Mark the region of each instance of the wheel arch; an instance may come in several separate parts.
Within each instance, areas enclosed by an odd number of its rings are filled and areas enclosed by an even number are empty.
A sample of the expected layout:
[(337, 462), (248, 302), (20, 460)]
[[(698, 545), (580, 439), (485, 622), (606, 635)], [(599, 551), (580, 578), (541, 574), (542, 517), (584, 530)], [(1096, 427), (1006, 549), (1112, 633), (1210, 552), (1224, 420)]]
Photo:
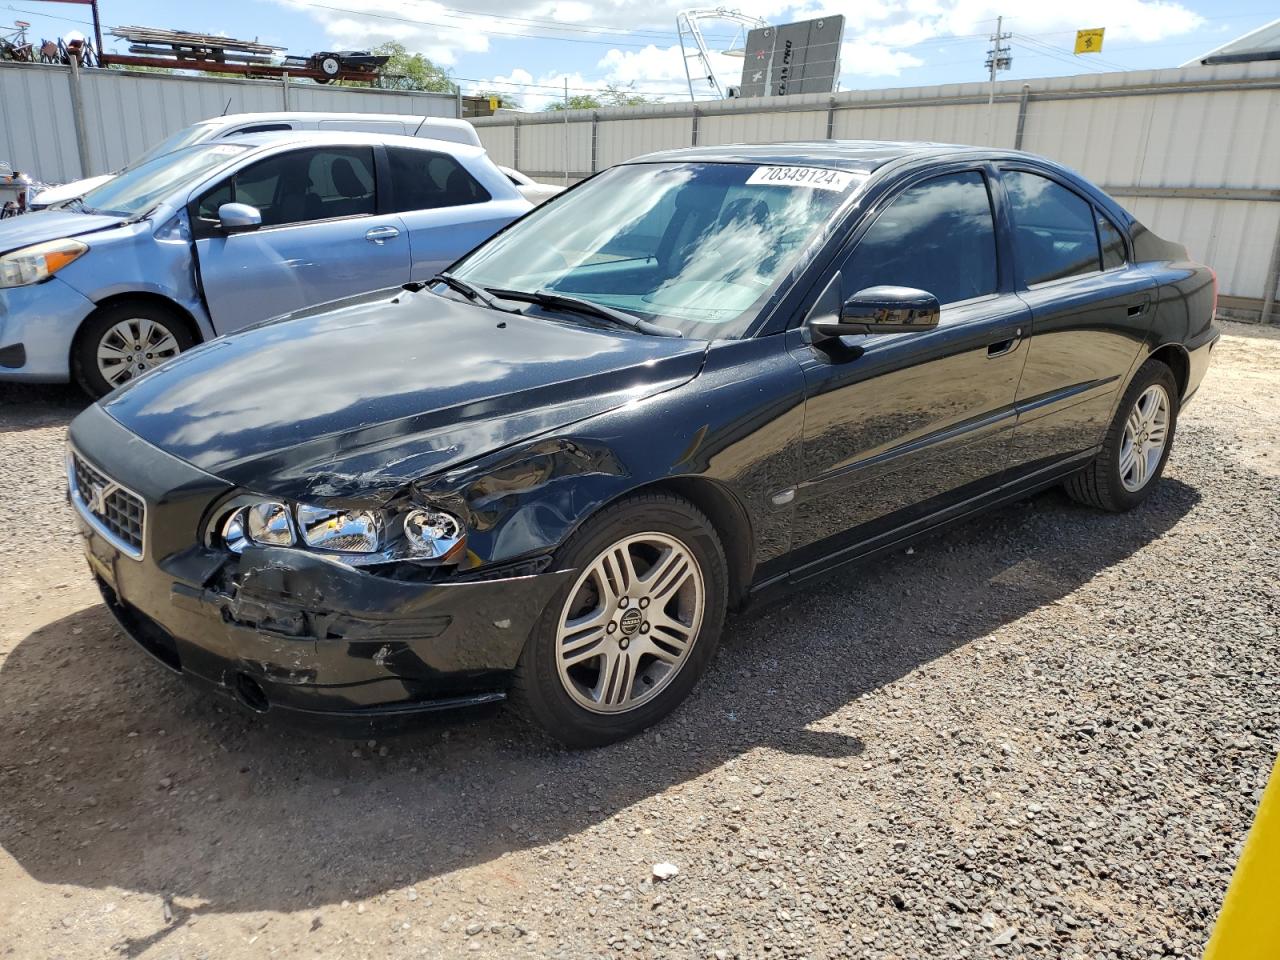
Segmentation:
[(1190, 362), (1189, 355), (1185, 347), (1176, 343), (1166, 343), (1151, 352), (1146, 359), (1160, 361), (1170, 368), (1173, 373), (1178, 389), (1178, 397), (1180, 401), (1185, 398), (1190, 379)]
[(574, 529), (578, 529), (601, 511), (622, 500), (639, 495), (657, 493), (667, 493), (688, 501), (707, 517), (720, 540), (725, 553), (729, 577), (729, 602), (731, 608), (739, 606), (745, 598), (754, 574), (754, 536), (749, 514), (735, 495), (720, 481), (698, 475), (682, 475), (657, 479), (628, 489), (600, 504), (580, 518)]
[(95, 302), (95, 307), (82, 319), (73, 336), (68, 357), (69, 369), (73, 368), (75, 355), (80, 343), (83, 332), (91, 320), (105, 310), (113, 308), (125, 303), (142, 303), (163, 308), (173, 313), (187, 328), (196, 344), (203, 342), (204, 336), (199, 323), (190, 311), (174, 300), (161, 294), (145, 291), (130, 291), (111, 295)]

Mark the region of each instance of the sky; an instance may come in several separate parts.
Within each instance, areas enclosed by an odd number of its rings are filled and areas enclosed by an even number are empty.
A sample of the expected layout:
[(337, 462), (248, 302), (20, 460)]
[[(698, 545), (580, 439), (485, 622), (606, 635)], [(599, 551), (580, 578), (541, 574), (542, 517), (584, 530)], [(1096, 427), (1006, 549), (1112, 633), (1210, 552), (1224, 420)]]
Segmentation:
[[(142, 25), (220, 34), (282, 45), (295, 54), (324, 49), (361, 49), (392, 39), (444, 66), (467, 93), (495, 89), (518, 95), (525, 109), (540, 109), (562, 95), (566, 79), (571, 93), (594, 93), (611, 84), (664, 100), (690, 99), (675, 21), (680, 9), (706, 4), (706, 0), (250, 0), (187, 0), (175, 16), (173, 0), (100, 0), (104, 34), (118, 25)], [(984, 63), (997, 16), (1002, 14), (1014, 63), (1001, 80), (1177, 66), (1280, 15), (1276, 0), (1046, 0), (997, 3), (992, 0), (864, 0), (830, 3), (777, 0), (727, 0), (725, 5), (774, 24), (838, 13), (846, 17), (839, 90), (900, 87), (986, 80)], [(0, 0), (0, 23), (30, 21), (29, 36), (36, 40), (86, 28), (88, 8), (68, 3)], [(1102, 27), (1107, 31), (1100, 55), (1072, 55), (1075, 30)], [(705, 25), (709, 45), (716, 51), (743, 44), (732, 23)], [(712, 64), (723, 85), (738, 83), (744, 60), (715, 53)], [(125, 52), (126, 42), (105, 35), (105, 49)], [(698, 100), (713, 95), (704, 82), (694, 87)]]

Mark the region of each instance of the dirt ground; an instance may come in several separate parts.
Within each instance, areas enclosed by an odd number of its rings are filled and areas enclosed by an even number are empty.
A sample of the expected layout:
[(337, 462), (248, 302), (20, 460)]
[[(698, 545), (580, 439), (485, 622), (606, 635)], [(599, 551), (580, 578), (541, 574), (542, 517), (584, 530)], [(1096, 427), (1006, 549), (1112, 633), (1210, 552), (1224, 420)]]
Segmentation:
[[(1184, 415), (1163, 487), (1139, 511), (1103, 516), (1051, 491), (731, 622), (709, 675), (674, 717), (633, 742), (577, 754), (547, 743), (501, 709), (453, 717), (394, 740), (355, 742), (302, 735), (214, 703), (163, 672), (117, 631), (97, 598), (74, 538), (61, 484), (64, 426), (84, 403), (67, 388), (0, 388), (0, 613), (0, 958), (454, 957), (1126, 957), (1199, 957), (1280, 740), (1280, 330), (1228, 324), (1203, 390)], [(656, 863), (674, 863), (677, 876), (655, 881)]]

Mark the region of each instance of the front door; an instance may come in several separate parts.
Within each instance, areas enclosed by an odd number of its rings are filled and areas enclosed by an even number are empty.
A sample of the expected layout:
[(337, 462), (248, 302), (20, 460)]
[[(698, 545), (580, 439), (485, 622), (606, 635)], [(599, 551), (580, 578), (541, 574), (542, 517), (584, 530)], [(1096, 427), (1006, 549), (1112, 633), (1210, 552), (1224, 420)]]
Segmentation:
[[(358, 293), (398, 285), (409, 280), (409, 246), (404, 225), (396, 214), (379, 214), (373, 147), (365, 146), (329, 146), (298, 149), (274, 155), (247, 166), (191, 204), (200, 279), (215, 329), (222, 334), (259, 320)], [(226, 234), (217, 227), (218, 207), (227, 202), (245, 203), (260, 209), (263, 225), (254, 231)]]
[(804, 430), (804, 481), (796, 491), (794, 531), (798, 577), (823, 571), (833, 555), (858, 553), (866, 544), (990, 491), (1007, 465), (1016, 391), (1026, 354), (1023, 343), (1030, 312), (1012, 290), (1012, 277), (999, 255), (988, 172), (973, 168), (916, 182), (892, 199), (852, 250), (815, 309), (835, 309), (857, 290), (885, 284), (919, 288), (934, 294), (942, 304), (940, 326), (930, 331), (845, 338), (814, 345), (792, 331), (793, 352), (805, 370), (807, 393)]

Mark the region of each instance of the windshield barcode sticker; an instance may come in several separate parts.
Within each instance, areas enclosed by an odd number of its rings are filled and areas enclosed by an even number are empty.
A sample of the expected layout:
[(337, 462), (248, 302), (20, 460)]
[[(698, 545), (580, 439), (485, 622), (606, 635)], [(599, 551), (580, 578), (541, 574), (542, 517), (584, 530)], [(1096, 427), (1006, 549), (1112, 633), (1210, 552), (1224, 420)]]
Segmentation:
[(784, 166), (762, 166), (756, 168), (745, 183), (749, 185), (771, 185), (816, 188), (838, 192), (844, 192), (855, 180), (855, 174), (823, 168)]

